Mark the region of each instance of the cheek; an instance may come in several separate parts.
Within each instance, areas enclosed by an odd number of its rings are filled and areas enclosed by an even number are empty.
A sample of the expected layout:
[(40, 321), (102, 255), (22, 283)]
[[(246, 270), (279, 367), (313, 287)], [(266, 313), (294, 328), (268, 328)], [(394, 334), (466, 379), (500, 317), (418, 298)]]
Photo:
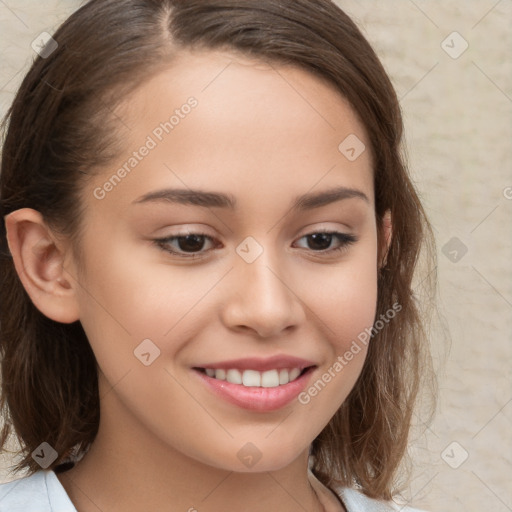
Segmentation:
[(87, 277), (80, 291), (81, 307), (85, 317), (100, 323), (106, 327), (110, 324), (126, 337), (127, 333), (134, 340), (150, 337), (161, 337), (173, 327), (209, 289), (218, 278), (200, 267), (172, 266), (163, 264), (163, 259), (155, 260), (159, 257), (158, 248), (148, 250), (146, 246), (134, 247), (126, 242), (113, 240), (109, 244), (109, 252), (105, 255), (95, 254), (94, 249), (90, 253), (87, 266)]
[(320, 266), (313, 272), (304, 272), (301, 286), (304, 295), (307, 299), (307, 304), (315, 315), (322, 321), (318, 323), (323, 330), (324, 334), (338, 354), (345, 351), (352, 341), (362, 332), (373, 324), (376, 312), (377, 296), (377, 283), (376, 250), (373, 244), (368, 244), (350, 254), (348, 258), (335, 266)]
[[(217, 295), (208, 293), (223, 276), (225, 269), (213, 272), (203, 267), (172, 266), (147, 260), (158, 253), (131, 247), (124, 251), (121, 242), (110, 241), (108, 245), (109, 249), (101, 253), (90, 246), (86, 263), (87, 273), (82, 282), (79, 291), (79, 298), (81, 314), (80, 320), (88, 338), (101, 370), (112, 386), (130, 372), (133, 379), (136, 373), (163, 365), (163, 360), (174, 360), (197, 330), (199, 324), (208, 313), (205, 309), (205, 304)], [(147, 369), (141, 362), (149, 351), (151, 364)], [(144, 381), (148, 379), (148, 372), (139, 377)]]
[(317, 434), (334, 414), (349, 394), (361, 372), (366, 356), (371, 330), (375, 320), (377, 301), (377, 282), (376, 247), (370, 243), (353, 252), (350, 257), (334, 267), (321, 268), (313, 274), (305, 272), (302, 287), (308, 298), (307, 305), (318, 319), (317, 324), (322, 331), (323, 337), (328, 342), (329, 350), (328, 358), (313, 382), (299, 397), (299, 401), (308, 412), (308, 416), (318, 418)]

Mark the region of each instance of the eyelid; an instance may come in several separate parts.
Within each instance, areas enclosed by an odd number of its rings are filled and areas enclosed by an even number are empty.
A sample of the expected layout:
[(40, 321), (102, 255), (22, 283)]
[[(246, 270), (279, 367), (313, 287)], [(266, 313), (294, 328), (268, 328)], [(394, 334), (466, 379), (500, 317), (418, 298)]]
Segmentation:
[[(217, 239), (205, 233), (198, 231), (188, 230), (183, 232), (152, 240), (160, 249), (176, 257), (184, 259), (198, 259), (205, 258), (212, 249), (189, 253), (172, 250), (169, 249), (169, 242), (192, 235), (205, 238), (218, 247)], [(357, 242), (359, 238), (352, 234), (338, 231), (336, 229), (320, 228), (315, 230), (315, 229), (303, 234), (296, 239), (297, 241), (312, 235), (325, 233), (334, 236), (341, 242), (341, 246), (330, 249), (325, 249), (316, 251), (311, 249), (304, 248), (300, 248), (314, 255), (324, 257), (327, 255), (335, 255), (340, 253), (347, 249), (351, 245)]]

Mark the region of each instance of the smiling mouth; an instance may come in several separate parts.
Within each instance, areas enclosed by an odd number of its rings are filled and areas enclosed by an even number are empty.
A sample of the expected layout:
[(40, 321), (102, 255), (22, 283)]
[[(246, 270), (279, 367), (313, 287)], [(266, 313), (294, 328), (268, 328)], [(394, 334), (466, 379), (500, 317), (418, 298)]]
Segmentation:
[(310, 366), (305, 368), (274, 369), (263, 372), (249, 369), (244, 370), (232, 369), (193, 368), (213, 379), (219, 380), (248, 387), (253, 387), (274, 388), (285, 385), (296, 380), (303, 375), (314, 368), (314, 366)]

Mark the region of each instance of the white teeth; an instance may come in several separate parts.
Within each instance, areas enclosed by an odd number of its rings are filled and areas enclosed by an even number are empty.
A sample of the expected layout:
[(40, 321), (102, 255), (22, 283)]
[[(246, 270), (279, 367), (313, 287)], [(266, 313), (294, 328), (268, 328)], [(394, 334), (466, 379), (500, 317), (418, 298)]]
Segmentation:
[(286, 369), (275, 369), (262, 372), (254, 370), (247, 370), (241, 371), (237, 369), (213, 369), (205, 368), (206, 376), (213, 377), (218, 380), (224, 380), (233, 384), (240, 384), (247, 387), (259, 387), (272, 388), (287, 384), (298, 378), (302, 370), (298, 368)]
[(228, 369), (226, 373), (226, 380), (231, 383), (236, 384), (242, 384), (242, 375), (240, 371), (236, 369)]
[(285, 369), (281, 369), (279, 372), (279, 383), (280, 385), (287, 384), (289, 381), (289, 371)]
[(261, 376), (260, 372), (252, 370), (245, 370), (242, 375), (242, 382), (244, 386), (249, 387), (260, 387), (261, 385)]
[(263, 372), (261, 375), (261, 386), (264, 387), (275, 387), (279, 386), (280, 382), (279, 381), (279, 375), (277, 370), (271, 370), (269, 371)]
[(302, 371), (297, 368), (293, 368), (289, 373), (289, 380), (291, 381), (295, 380), (300, 374), (301, 372)]
[(214, 375), (216, 379), (222, 380), (226, 380), (226, 371), (223, 369), (216, 369), (218, 370), (214, 370)]

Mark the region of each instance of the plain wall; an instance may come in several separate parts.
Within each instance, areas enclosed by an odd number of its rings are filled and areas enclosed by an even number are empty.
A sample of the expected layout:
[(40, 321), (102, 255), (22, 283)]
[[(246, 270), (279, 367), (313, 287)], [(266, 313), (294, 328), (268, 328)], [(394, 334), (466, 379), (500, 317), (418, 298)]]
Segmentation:
[[(437, 328), (432, 335), (433, 352), (439, 379), (439, 405), (435, 419), (424, 435), (414, 437), (411, 445), (414, 467), (411, 481), (404, 494), (417, 506), (431, 511), (504, 512), (512, 510), (512, 374), (512, 232), (512, 2), (508, 0), (456, 1), (363, 0), (338, 2), (355, 20), (372, 43), (390, 75), (400, 98), (406, 126), (406, 141), (410, 168), (435, 231), (438, 247), (439, 306), (451, 338), (451, 347), (447, 355), (446, 336)], [(6, 0), (0, 3), (0, 46), (2, 57), (0, 76), (0, 114), (4, 113), (34, 56), (30, 44), (43, 30), (51, 33), (80, 3), (74, 0), (62, 1)], [(18, 478), (7, 471), (11, 459), (5, 455), (0, 461), (0, 482)]]

